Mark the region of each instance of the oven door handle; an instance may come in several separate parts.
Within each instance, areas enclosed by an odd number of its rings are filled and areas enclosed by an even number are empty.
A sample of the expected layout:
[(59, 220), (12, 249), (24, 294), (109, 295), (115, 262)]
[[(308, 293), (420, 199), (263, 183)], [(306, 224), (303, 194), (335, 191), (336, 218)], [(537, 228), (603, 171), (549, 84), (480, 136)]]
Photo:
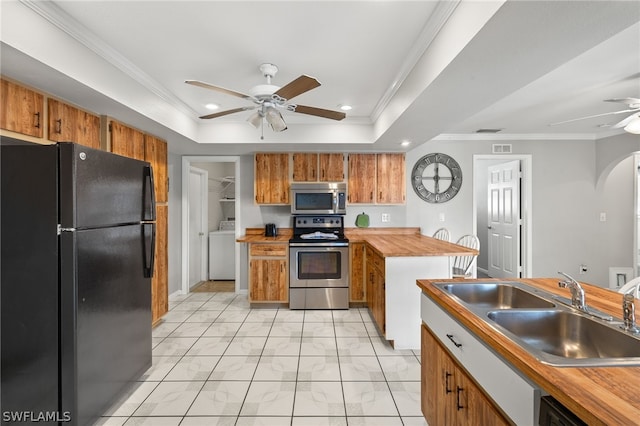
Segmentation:
[(294, 242), (290, 242), (289, 245), (291, 247), (348, 247), (350, 243), (346, 242)]

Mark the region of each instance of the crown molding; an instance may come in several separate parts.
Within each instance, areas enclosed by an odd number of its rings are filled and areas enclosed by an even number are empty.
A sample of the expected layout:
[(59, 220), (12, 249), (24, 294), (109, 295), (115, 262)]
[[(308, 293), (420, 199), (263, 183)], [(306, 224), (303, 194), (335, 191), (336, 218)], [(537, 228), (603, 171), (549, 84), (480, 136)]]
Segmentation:
[(430, 16), (402, 64), (399, 71), (391, 84), (387, 89), (374, 108), (369, 120), (374, 123), (379, 117), (407, 78), (420, 59), (431, 45), (445, 24), (458, 6), (461, 0), (438, 2), (433, 12)]

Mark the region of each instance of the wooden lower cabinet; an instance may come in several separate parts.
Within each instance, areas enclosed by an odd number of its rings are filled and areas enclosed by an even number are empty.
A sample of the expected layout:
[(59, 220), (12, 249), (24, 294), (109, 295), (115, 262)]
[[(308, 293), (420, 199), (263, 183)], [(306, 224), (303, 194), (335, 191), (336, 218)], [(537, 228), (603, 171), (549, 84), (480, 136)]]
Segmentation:
[(480, 426), (503, 425), (510, 424), (495, 407), (476, 384), (449, 354), (423, 323), (421, 330), (421, 408), (424, 416), (429, 425), (435, 426), (444, 425), (476, 425)]
[(384, 258), (370, 249), (366, 249), (366, 299), (367, 305), (372, 315), (374, 320), (382, 334), (386, 336), (386, 309), (385, 300), (386, 294), (385, 285), (385, 267)]
[(349, 247), (350, 259), (350, 302), (365, 302), (365, 286), (364, 282), (365, 270), (365, 243), (350, 243)]
[(168, 310), (168, 219), (168, 206), (156, 206), (156, 232), (155, 259), (152, 283), (152, 324), (155, 325)]
[(251, 243), (249, 246), (249, 302), (273, 302), (284, 303), (288, 302), (289, 291), (288, 284), (288, 243)]

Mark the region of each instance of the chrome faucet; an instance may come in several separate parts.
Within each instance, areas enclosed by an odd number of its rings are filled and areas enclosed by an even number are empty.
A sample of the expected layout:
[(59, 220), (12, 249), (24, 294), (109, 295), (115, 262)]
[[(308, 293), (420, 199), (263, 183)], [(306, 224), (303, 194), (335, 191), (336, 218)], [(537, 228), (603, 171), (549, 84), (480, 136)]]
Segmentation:
[(635, 312), (635, 300), (634, 293), (635, 289), (632, 289), (631, 291), (623, 295), (623, 303), (622, 307), (623, 311), (623, 317), (624, 325), (620, 327), (627, 331), (634, 333), (640, 333), (640, 328), (636, 327)]
[(571, 302), (572, 306), (581, 311), (588, 312), (585, 300), (585, 294), (584, 290), (580, 284), (573, 278), (569, 275), (563, 272), (557, 272), (562, 275), (568, 279), (558, 282), (559, 287), (564, 288), (569, 288), (571, 295)]

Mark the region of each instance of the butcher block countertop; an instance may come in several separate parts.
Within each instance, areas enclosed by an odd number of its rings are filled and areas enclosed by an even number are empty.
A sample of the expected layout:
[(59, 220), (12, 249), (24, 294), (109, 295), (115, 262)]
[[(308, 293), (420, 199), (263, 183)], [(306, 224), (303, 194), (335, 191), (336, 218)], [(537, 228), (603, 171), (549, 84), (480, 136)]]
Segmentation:
[[(443, 290), (431, 284), (435, 282), (454, 281), (474, 282), (486, 280), (418, 280), (418, 287), (457, 320), (531, 380), (590, 425), (640, 425), (640, 367), (554, 367), (542, 363), (508, 338), (495, 330), (488, 324), (480, 320), (462, 304)], [(587, 284), (582, 284), (585, 291), (587, 304), (610, 314), (619, 320), (622, 315), (622, 295), (610, 290)], [(519, 281), (559, 295), (567, 297), (569, 293), (567, 289), (558, 288), (558, 278), (540, 278), (534, 279), (504, 280), (508, 281)]]
[[(398, 227), (390, 227), (386, 228), (345, 228), (345, 236), (353, 243), (366, 243), (375, 251), (384, 257), (427, 256), (456, 256), (477, 255), (478, 251), (422, 235), (419, 228), (413, 227), (402, 228)], [(288, 242), (292, 234), (292, 228), (279, 228), (277, 237), (265, 237), (263, 228), (247, 228), (245, 235), (237, 239), (236, 242), (251, 243)]]

